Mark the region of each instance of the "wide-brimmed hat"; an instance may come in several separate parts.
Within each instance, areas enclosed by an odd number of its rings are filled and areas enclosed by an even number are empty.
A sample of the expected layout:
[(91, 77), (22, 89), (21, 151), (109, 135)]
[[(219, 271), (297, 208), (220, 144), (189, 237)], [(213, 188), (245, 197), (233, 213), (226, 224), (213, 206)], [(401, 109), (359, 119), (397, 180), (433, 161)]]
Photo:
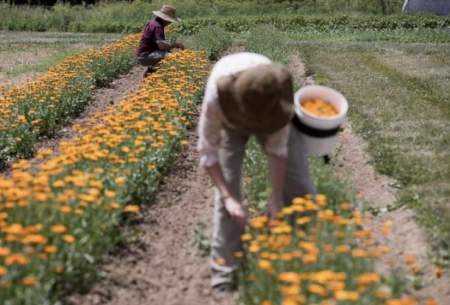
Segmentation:
[(282, 128), (290, 121), (294, 114), (292, 76), (285, 67), (278, 64), (264, 64), (246, 70), (237, 74), (232, 75), (219, 78), (217, 83), (219, 103), (224, 115), (228, 122), (236, 128), (250, 133), (259, 134), (270, 134)]
[(174, 6), (170, 5), (163, 5), (161, 9), (158, 11), (153, 11), (153, 14), (158, 17), (166, 21), (175, 23), (181, 21), (181, 19), (177, 17), (176, 16), (176, 9)]

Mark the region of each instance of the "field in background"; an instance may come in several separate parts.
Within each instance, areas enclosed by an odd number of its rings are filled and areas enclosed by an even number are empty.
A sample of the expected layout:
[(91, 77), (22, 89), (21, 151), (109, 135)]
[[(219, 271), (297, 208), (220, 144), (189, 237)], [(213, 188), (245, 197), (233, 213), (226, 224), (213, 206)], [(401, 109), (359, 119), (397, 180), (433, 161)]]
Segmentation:
[(68, 33), (46, 32), (42, 33), (32, 32), (12, 32), (0, 31), (0, 85), (9, 81), (16, 83), (28, 78), (32, 77), (39, 72), (44, 72), (67, 56), (77, 53), (92, 47), (97, 47), (102, 44), (115, 40), (123, 35), (117, 34), (97, 34), (75, 33)]
[[(11, 6), (4, 4), (0, 4), (0, 29), (7, 30), (16, 30), (87, 32), (132, 32), (141, 30), (144, 22), (150, 18), (153, 10), (158, 10), (165, 1), (158, 0), (154, 1), (112, 2), (102, 3), (87, 9), (82, 6), (74, 6), (58, 4), (48, 9), (41, 7)], [(182, 18), (213, 16), (240, 16), (252, 15), (257, 16), (269, 14), (287, 15), (298, 14), (308, 15), (315, 14), (325, 14), (336, 15), (334, 13), (355, 15), (380, 14), (384, 11), (381, 2), (386, 3), (385, 14), (399, 13), (403, 0), (386, 0), (382, 1), (376, 0), (320, 0), (286, 1), (251, 0), (244, 1), (228, 0), (202, 0), (198, 1), (192, 0), (175, 0), (169, 2), (177, 7), (178, 15)]]

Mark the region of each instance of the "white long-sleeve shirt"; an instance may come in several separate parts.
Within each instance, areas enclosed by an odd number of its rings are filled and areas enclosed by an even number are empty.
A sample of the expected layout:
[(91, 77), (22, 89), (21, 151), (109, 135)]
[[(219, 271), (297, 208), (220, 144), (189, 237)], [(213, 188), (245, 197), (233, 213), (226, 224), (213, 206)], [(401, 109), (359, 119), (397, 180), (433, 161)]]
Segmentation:
[[(226, 56), (217, 62), (210, 74), (207, 84), (205, 94), (203, 100), (199, 125), (199, 135), (198, 148), (200, 155), (200, 167), (209, 167), (218, 162), (218, 150), (220, 146), (221, 138), (221, 130), (227, 123), (218, 101), (218, 97), (217, 80), (221, 77), (234, 74), (261, 64), (270, 64), (272, 61), (265, 56), (253, 53), (243, 52)], [(275, 132), (267, 136), (264, 147), (266, 153), (283, 157), (287, 157), (287, 146), (289, 135), (289, 124)]]

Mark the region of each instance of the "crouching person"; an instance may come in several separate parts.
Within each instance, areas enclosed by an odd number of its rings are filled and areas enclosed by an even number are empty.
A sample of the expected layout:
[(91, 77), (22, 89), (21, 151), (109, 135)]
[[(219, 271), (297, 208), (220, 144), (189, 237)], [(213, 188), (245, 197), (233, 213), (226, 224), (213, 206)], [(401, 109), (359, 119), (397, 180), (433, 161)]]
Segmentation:
[[(295, 132), (290, 135), (291, 121), (294, 114), (293, 97), (293, 87), (291, 75), (284, 66), (272, 63), (267, 57), (252, 53), (237, 53), (223, 58), (215, 65), (209, 77), (203, 101), (200, 119), (198, 148), (200, 153), (200, 166), (207, 170), (216, 188), (214, 204), (212, 249), (211, 256), (212, 284), (215, 295), (219, 297), (227, 295), (236, 288), (234, 274), (238, 266), (234, 253), (241, 250), (241, 236), (244, 232), (248, 212), (242, 201), (241, 186), (242, 167), (246, 143), (251, 135), (255, 136), (267, 155), (272, 192), (267, 207), (267, 214), (271, 217), (275, 217), (285, 203), (291, 201), (293, 197), (315, 192), (310, 179), (306, 158), (300, 143), (296, 143)], [(292, 154), (293, 158), (288, 158), (288, 153)]]
[(153, 12), (156, 18), (148, 22), (143, 31), (139, 46), (136, 53), (138, 63), (147, 67), (147, 69), (144, 75), (145, 76), (149, 73), (154, 71), (154, 66), (168, 54), (166, 53), (175, 48), (179, 48), (183, 49), (185, 47), (180, 43), (171, 43), (167, 41), (166, 42), (164, 29), (168, 24), (180, 22), (180, 20), (176, 15), (176, 11), (175, 7), (169, 5), (165, 5), (158, 11)]

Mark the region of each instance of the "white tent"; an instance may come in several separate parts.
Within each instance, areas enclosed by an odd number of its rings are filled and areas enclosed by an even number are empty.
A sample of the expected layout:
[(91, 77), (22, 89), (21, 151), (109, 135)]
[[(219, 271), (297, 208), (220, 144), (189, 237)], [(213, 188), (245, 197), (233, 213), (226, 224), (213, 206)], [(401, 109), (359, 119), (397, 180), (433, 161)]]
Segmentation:
[(433, 13), (439, 15), (450, 15), (450, 0), (405, 0), (403, 7), (403, 12), (424, 12)]

